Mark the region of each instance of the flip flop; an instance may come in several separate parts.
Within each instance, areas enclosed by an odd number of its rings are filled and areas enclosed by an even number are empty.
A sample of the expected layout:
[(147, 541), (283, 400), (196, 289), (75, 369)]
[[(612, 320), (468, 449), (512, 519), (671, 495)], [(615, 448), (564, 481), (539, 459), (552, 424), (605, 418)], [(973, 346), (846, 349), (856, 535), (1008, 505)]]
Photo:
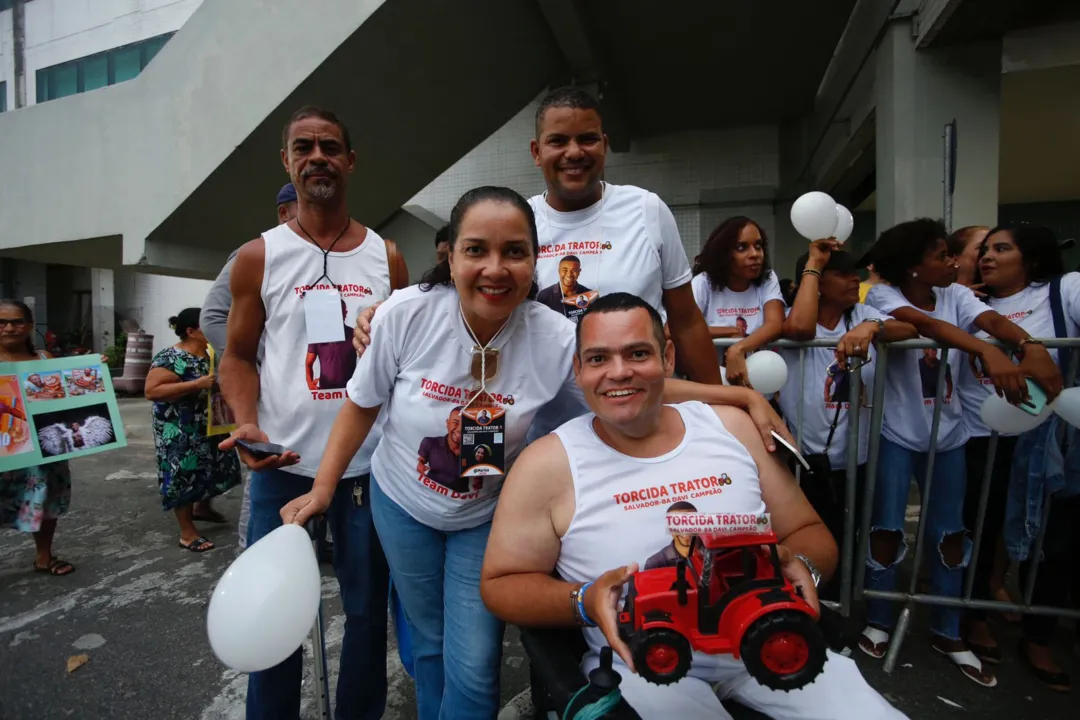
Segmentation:
[[(991, 681), (987, 682), (981, 679), (983, 672), (982, 664), (978, 657), (972, 652), (968, 650), (953, 652), (947, 651), (940, 648), (931, 641), (931, 646), (933, 650), (949, 658), (961, 671), (965, 677), (983, 687), (992, 688), (996, 687), (998, 683), (997, 678), (993, 677)], [(973, 669), (977, 674), (968, 673), (967, 668)]]
[(62, 560), (56, 557), (52, 557), (47, 567), (38, 566), (35, 561), (33, 567), (36, 572), (40, 572), (47, 573), (54, 576), (64, 576), (73, 573), (75, 568), (71, 563)]
[[(890, 638), (890, 634), (878, 628), (868, 625), (862, 630), (858, 646), (864, 653), (873, 658), (880, 659), (886, 654)], [(870, 643), (871, 648), (868, 648), (863, 641), (864, 639)]]
[(1066, 672), (1053, 672), (1037, 666), (1030, 660), (1027, 651), (1027, 641), (1020, 639), (1018, 647), (1018, 651), (1021, 661), (1025, 665), (1035, 674), (1036, 678), (1050, 689), (1060, 692), (1068, 692), (1072, 689), (1071, 680)]
[(200, 536), (188, 544), (184, 544), (182, 541), (178, 542), (178, 546), (183, 549), (188, 550), (192, 552), (199, 553), (205, 552), (214, 549), (216, 546), (210, 541), (204, 537)]
[(1002, 654), (999, 646), (994, 646), (975, 643), (965, 639), (965, 641), (970, 651), (983, 662), (995, 665), (1000, 664), (1002, 660)]

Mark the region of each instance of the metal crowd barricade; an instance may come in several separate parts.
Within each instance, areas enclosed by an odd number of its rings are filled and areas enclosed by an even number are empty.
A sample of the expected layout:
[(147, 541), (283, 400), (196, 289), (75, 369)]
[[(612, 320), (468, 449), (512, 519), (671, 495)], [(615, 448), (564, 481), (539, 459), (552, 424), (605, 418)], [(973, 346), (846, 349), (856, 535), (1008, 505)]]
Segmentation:
[[(861, 412), (848, 412), (844, 534), (840, 555), (840, 612), (849, 617), (854, 601), (875, 597), (904, 604), (892, 633), (884, 664), (885, 672), (892, 672), (910, 624), (914, 605), (943, 606), (1080, 619), (1080, 610), (1031, 605), (1040, 561), (1033, 562), (1024, 584), (1022, 602), (1016, 603), (972, 598), (975, 570), (983, 534), (993, 468), (999, 434), (992, 431), (986, 468), (983, 475), (975, 528), (967, 528), (973, 535), (971, 553), (967, 564), (961, 598), (918, 593), (919, 574), (924, 556), (925, 528), (923, 520), (927, 515), (946, 382), (949, 348), (931, 340), (921, 339), (875, 344), (875, 377), (870, 408), (870, 426), (861, 519), (856, 533), (854, 509), (857, 496), (858, 453)], [(864, 589), (872, 523), (886, 384), (886, 373), (890, 351), (944, 348), (937, 376), (937, 392), (931, 427), (930, 445), (926, 453), (925, 480), (920, 496), (920, 513), (907, 592)], [(796, 442), (802, 450), (805, 389), (806, 349), (835, 347), (835, 339), (816, 339), (806, 342), (779, 340), (770, 344), (770, 348), (798, 349), (799, 398), (795, 428)], [(1040, 530), (1030, 550), (1029, 558), (1041, 559), (1053, 496), (1044, 505)], [(1080, 348), (1080, 338), (1046, 338), (1041, 340), (1047, 348)], [(851, 403), (861, 402), (862, 390), (861, 372), (849, 375)], [(1073, 353), (1065, 386), (1074, 387), (1080, 358), (1080, 353)], [(718, 339), (713, 342), (721, 353), (738, 339)]]

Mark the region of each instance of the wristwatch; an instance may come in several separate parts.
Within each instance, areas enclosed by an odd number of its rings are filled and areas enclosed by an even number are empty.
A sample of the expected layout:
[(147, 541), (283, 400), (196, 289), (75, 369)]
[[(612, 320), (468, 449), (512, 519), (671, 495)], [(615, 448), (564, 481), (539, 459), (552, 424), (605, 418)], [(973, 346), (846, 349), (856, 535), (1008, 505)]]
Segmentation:
[(1034, 338), (1023, 338), (1018, 344), (1016, 350), (1021, 357), (1021, 358), (1025, 355), (1026, 345), (1037, 345), (1042, 346), (1044, 345), (1041, 340)]
[(867, 322), (874, 323), (877, 327), (879, 332), (883, 331), (885, 326), (885, 321), (880, 318), (868, 318), (862, 322)]
[(821, 575), (814, 565), (806, 556), (799, 554), (794, 554), (793, 557), (803, 563), (809, 571), (815, 587), (818, 587), (821, 579)]

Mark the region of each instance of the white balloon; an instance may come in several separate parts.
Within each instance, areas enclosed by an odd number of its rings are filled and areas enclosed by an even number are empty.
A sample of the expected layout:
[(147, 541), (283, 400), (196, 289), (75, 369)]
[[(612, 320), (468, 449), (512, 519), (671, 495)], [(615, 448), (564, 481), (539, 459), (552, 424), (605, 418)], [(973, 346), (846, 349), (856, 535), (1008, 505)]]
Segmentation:
[(1080, 427), (1080, 387), (1074, 387), (1063, 390), (1051, 405), (1052, 410), (1067, 422), (1073, 426)]
[(853, 230), (854, 219), (851, 212), (844, 205), (836, 204), (837, 225), (835, 229), (833, 235), (839, 243), (844, 243), (850, 236)]
[(1051, 412), (1048, 408), (1038, 415), (1034, 416), (1011, 404), (1003, 398), (991, 393), (983, 403), (980, 409), (980, 416), (983, 422), (991, 429), (1004, 434), (1019, 434), (1033, 429), (1049, 418)]
[(207, 630), (212, 650), (226, 666), (241, 672), (255, 672), (275, 666), (285, 660), (299, 647), (313, 627), (321, 600), (321, 577), (310, 538), (305, 528), (290, 523), (278, 528), (250, 546), (230, 566), (219, 581), (210, 600), (207, 619)]
[(798, 198), (792, 206), (790, 215), (793, 226), (802, 235), (812, 241), (832, 237), (836, 229), (838, 219), (837, 215), (836, 204), (832, 197), (822, 192), (815, 191), (806, 193)]
[(770, 395), (778, 391), (786, 384), (788, 371), (786, 363), (780, 355), (772, 351), (766, 350), (753, 353), (747, 358), (746, 363), (749, 382), (755, 390), (765, 395)]

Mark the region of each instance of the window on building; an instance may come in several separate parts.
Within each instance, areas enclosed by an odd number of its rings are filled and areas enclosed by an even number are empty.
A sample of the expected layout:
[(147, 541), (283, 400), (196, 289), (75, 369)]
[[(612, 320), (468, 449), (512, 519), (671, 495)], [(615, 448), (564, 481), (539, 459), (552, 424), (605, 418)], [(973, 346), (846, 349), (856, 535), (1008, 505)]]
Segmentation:
[(7, 108), (6, 109), (7, 99), (7, 90), (5, 81), (0, 81), (0, 113), (5, 112)]
[(173, 34), (169, 33), (136, 43), (38, 70), (36, 74), (36, 98), (39, 103), (116, 84), (136, 77), (152, 60)]

